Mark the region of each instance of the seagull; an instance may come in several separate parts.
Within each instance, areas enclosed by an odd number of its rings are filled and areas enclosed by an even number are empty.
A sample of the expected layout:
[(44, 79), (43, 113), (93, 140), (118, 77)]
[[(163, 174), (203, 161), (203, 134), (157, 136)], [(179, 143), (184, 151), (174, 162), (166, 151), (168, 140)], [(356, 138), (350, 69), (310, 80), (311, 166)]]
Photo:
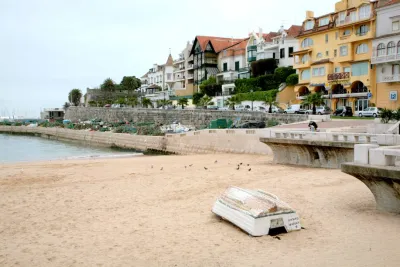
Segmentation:
[(251, 167), (248, 171), (250, 172), (252, 170)]
[(185, 170), (187, 167), (188, 166), (185, 166)]
[(190, 165), (188, 166), (191, 167), (194, 165), (192, 164)]
[(208, 168), (204, 167), (205, 170), (208, 170)]
[(162, 171), (163, 170), (163, 166), (160, 170)]
[(151, 169), (153, 169), (153, 165), (151, 165)]
[(236, 170), (239, 170), (240, 168), (239, 164)]
[(216, 163), (214, 164), (218, 163), (217, 159), (214, 163)]
[(243, 165), (243, 163), (240, 163), (240, 165)]

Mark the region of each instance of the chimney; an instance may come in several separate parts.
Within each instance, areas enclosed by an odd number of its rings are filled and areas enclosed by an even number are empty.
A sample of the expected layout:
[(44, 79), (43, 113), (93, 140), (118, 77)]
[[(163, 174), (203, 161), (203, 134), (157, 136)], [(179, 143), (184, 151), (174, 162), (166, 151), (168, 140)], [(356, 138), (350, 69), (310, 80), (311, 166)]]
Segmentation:
[(263, 31), (261, 27), (259, 29), (259, 38), (262, 38), (263, 35)]
[(312, 11), (306, 11), (306, 19), (309, 19), (314, 17), (314, 12)]

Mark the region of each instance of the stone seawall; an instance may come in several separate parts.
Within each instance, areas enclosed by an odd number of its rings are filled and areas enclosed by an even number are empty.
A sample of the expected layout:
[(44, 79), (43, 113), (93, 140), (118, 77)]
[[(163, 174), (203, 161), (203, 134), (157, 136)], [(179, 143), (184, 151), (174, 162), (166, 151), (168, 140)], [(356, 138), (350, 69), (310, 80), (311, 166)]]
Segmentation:
[(0, 132), (7, 133), (34, 134), (46, 138), (50, 138), (58, 140), (70, 140), (81, 141), (89, 145), (98, 145), (110, 147), (115, 146), (115, 147), (135, 149), (143, 151), (151, 150), (156, 151), (180, 154), (203, 154), (226, 153), (259, 154), (272, 155), (272, 152), (268, 146), (259, 141), (260, 137), (266, 136), (270, 136), (270, 129), (244, 130), (246, 129), (230, 130), (206, 130), (184, 133), (186, 134), (169, 134), (165, 136), (147, 136), (124, 134), (105, 132), (95, 132), (74, 130), (59, 128), (25, 127), (27, 126), (0, 126)]
[(240, 118), (243, 120), (260, 120), (265, 121), (273, 119), (285, 124), (306, 121), (309, 117), (306, 115), (284, 114), (270, 114), (262, 112), (230, 111), (193, 110), (171, 110), (149, 109), (142, 109), (122, 108), (118, 109), (110, 108), (80, 107), (71, 107), (66, 111), (65, 118), (72, 121), (84, 120), (88, 120), (96, 118), (105, 121), (110, 122), (126, 120), (132, 120), (135, 122), (152, 122), (166, 124), (170, 124), (176, 120), (185, 125), (191, 125), (197, 127), (197, 128), (209, 125), (210, 121), (217, 119), (229, 119), (233, 120)]

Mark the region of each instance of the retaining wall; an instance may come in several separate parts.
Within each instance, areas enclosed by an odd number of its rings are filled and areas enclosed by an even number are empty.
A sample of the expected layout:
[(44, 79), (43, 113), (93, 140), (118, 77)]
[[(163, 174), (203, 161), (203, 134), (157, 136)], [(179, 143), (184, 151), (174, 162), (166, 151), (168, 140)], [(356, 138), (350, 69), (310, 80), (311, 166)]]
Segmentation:
[(234, 153), (257, 154), (272, 155), (272, 152), (268, 146), (260, 142), (260, 137), (270, 134), (270, 129), (265, 129), (247, 130), (243, 129), (227, 130), (206, 130), (184, 133), (186, 134), (169, 134), (165, 136), (146, 136), (125, 134), (106, 132), (95, 132), (65, 129), (61, 128), (50, 128), (17, 126), (0, 126), (0, 132), (11, 133), (34, 134), (42, 137), (60, 140), (70, 140), (81, 141), (89, 145), (114, 146), (122, 148), (126, 148), (135, 149), (143, 151), (152, 150), (180, 154), (203, 154), (226, 153)]
[(233, 120), (240, 118), (243, 120), (258, 120), (265, 121), (273, 119), (285, 124), (305, 121), (308, 119), (308, 115), (286, 114), (270, 114), (262, 112), (230, 111), (195, 110), (171, 110), (149, 109), (117, 108), (76, 107), (71, 107), (66, 110), (65, 119), (73, 121), (83, 120), (88, 120), (96, 118), (104, 121), (111, 122), (125, 120), (137, 122), (154, 122), (160, 124), (170, 124), (175, 121), (178, 121), (184, 125), (191, 125), (197, 127), (197, 128), (209, 125), (210, 121), (217, 119), (229, 119)]

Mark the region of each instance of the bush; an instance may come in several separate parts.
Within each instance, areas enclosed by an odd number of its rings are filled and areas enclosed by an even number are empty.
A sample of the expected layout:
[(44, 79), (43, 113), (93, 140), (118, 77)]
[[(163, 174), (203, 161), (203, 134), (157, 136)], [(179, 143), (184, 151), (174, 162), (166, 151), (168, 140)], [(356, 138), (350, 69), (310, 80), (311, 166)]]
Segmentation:
[(195, 105), (199, 104), (200, 100), (203, 98), (204, 94), (202, 93), (194, 93), (193, 96), (193, 104)]
[(395, 111), (393, 113), (393, 119), (398, 120), (396, 121), (400, 121), (400, 107)]
[(276, 68), (274, 72), (275, 78), (276, 81), (282, 83), (286, 82), (287, 78), (291, 75), (296, 73), (296, 72), (291, 66), (289, 67), (284, 67)]
[(275, 75), (271, 74), (267, 74), (267, 75), (260, 76), (256, 78), (241, 79), (237, 79), (235, 82), (235, 92), (238, 93), (247, 93), (251, 91), (251, 90), (256, 91), (267, 91), (269, 90), (278, 88), (280, 84), (280, 82), (275, 79)]
[(271, 94), (271, 93), (276, 95), (278, 92), (278, 90), (276, 89), (274, 90), (265, 91), (261, 91), (250, 93), (245, 93), (237, 94), (236, 96), (239, 100), (240, 101), (265, 101), (267, 95)]
[(298, 80), (298, 75), (296, 74), (292, 74), (288, 76), (286, 80), (286, 84), (290, 86), (294, 86), (294, 85), (298, 84), (299, 78)]
[(384, 109), (381, 110), (381, 119), (382, 123), (389, 123), (393, 118), (394, 120), (394, 112), (392, 110), (384, 108)]
[(253, 77), (258, 77), (262, 75), (269, 74), (273, 74), (275, 69), (277, 68), (277, 63), (275, 59), (270, 58), (268, 59), (264, 59), (256, 61), (251, 64), (251, 70)]

